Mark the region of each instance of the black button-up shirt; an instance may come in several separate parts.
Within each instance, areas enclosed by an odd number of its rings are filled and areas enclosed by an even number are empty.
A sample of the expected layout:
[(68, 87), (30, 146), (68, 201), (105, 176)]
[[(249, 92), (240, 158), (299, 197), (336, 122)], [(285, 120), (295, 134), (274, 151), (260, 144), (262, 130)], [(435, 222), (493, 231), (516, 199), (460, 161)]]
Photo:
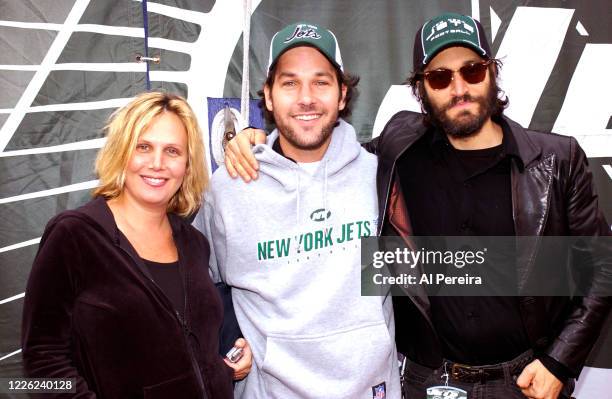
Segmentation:
[[(511, 167), (512, 157), (522, 167), (517, 147), (508, 126), (502, 123), (503, 137), (502, 144), (492, 148), (477, 150), (458, 150), (452, 147), (445, 134), (432, 129), (407, 150), (398, 160), (397, 169), (413, 231), (415, 236), (515, 236), (512, 212), (511, 185)], [(444, 297), (440, 296), (430, 296), (432, 320), (440, 338), (444, 357), (450, 360), (471, 365), (493, 364), (510, 360), (530, 348), (526, 331), (522, 323), (517, 297), (481, 296)], [(502, 253), (489, 253), (487, 260), (503, 265), (501, 279), (515, 278), (516, 270), (514, 262)]]

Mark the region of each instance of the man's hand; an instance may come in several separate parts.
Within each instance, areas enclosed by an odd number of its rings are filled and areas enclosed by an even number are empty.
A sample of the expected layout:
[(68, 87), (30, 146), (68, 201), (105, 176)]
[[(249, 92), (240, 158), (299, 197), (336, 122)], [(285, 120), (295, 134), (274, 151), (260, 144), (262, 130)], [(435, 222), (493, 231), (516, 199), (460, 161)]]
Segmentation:
[(266, 141), (266, 136), (264, 131), (259, 129), (247, 128), (238, 133), (234, 138), (227, 143), (225, 150), (225, 164), (228, 172), (233, 179), (239, 175), (246, 183), (258, 177), (257, 171), (259, 166), (257, 161), (253, 155), (252, 146), (259, 144), (264, 144)]
[(234, 347), (238, 347), (243, 349), (243, 355), (240, 360), (234, 363), (231, 362), (226, 358), (223, 359), (228, 366), (234, 369), (234, 380), (242, 380), (247, 376), (250, 371), (252, 364), (252, 353), (249, 344), (244, 338), (240, 338), (235, 341)]
[(528, 365), (525, 368), (519, 376), (517, 380), (517, 384), (525, 396), (529, 398), (540, 399), (557, 399), (563, 387), (562, 382), (555, 377), (540, 361), (536, 359)]

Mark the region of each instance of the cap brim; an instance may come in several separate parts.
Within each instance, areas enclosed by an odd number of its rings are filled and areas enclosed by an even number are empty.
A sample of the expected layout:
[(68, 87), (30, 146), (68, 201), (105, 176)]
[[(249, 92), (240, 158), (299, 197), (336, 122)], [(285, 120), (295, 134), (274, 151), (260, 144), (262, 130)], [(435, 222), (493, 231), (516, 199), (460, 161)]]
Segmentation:
[(448, 48), (453, 47), (463, 47), (468, 48), (476, 53), (481, 57), (487, 59), (489, 58), (485, 50), (471, 42), (466, 40), (465, 42), (461, 41), (455, 41), (447, 43), (443, 43), (433, 49), (430, 54), (423, 59), (422, 64), (425, 65), (429, 63), (432, 59), (442, 51)]
[(286, 48), (281, 51), (272, 63), (268, 67), (268, 74), (276, 65), (283, 54), (289, 50), (298, 47), (310, 47), (315, 49), (325, 57), (334, 67), (334, 68), (338, 69), (342, 72), (342, 67), (333, 60), (323, 51), (318, 47), (310, 42), (297, 42), (290, 45)]

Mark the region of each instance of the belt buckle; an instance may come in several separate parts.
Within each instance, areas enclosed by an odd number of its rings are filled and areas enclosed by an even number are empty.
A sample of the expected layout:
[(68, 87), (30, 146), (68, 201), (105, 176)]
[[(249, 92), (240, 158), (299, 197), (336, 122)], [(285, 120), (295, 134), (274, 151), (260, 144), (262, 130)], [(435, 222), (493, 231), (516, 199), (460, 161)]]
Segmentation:
[(485, 371), (481, 368), (458, 363), (453, 363), (451, 367), (451, 374), (454, 379), (458, 381), (469, 382), (474, 382), (485, 378)]
[(469, 373), (471, 368), (470, 366), (458, 363), (453, 363), (451, 367), (451, 376), (456, 380), (461, 381), (462, 374)]

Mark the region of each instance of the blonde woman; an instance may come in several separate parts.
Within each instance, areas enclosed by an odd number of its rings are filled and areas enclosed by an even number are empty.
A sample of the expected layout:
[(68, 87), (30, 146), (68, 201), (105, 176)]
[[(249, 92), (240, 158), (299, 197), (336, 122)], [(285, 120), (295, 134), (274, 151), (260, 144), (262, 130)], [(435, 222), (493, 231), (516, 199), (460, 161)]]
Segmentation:
[(94, 191), (93, 200), (78, 209), (61, 213), (49, 222), (42, 238), (26, 289), (22, 331), (24, 365), (28, 376), (43, 377), (75, 378), (77, 398), (232, 398), (232, 378), (244, 378), (250, 367), (250, 350), (243, 339), (236, 340), (236, 346), (243, 347), (245, 355), (238, 363), (230, 363), (218, 354), (219, 331), (223, 318), (222, 302), (208, 274), (209, 242), (183, 218), (192, 214), (200, 207), (201, 195), (209, 180), (205, 169), (202, 139), (194, 114), (183, 98), (162, 93), (144, 93), (115, 113), (107, 127), (108, 137), (96, 160), (96, 169), (101, 185)]

